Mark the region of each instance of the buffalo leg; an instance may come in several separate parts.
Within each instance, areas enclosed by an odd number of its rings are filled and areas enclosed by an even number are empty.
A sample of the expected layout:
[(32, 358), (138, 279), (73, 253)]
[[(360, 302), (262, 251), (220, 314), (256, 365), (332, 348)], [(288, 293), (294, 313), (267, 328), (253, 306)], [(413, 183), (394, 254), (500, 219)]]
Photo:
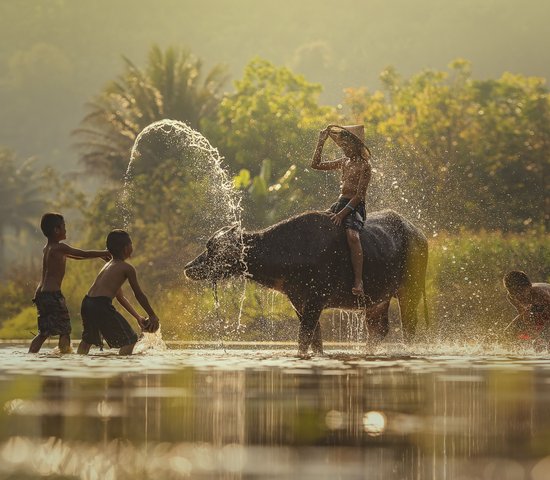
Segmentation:
[(299, 347), (299, 355), (307, 355), (309, 347), (313, 342), (313, 348), (316, 353), (322, 353), (322, 342), (319, 319), (322, 308), (318, 306), (308, 305), (307, 302), (302, 312), (302, 313), (298, 315), (300, 320), (299, 335), (298, 341)]
[(321, 329), (321, 325), (319, 320), (317, 320), (317, 323), (314, 329), (314, 330), (311, 347), (312, 345), (312, 351), (317, 354), (323, 354), (323, 347)]
[(388, 316), (390, 301), (386, 301), (369, 310), (367, 313), (367, 324), (368, 332), (367, 347), (371, 348), (379, 344), (386, 336), (389, 330), (389, 320)]
[(409, 287), (400, 291), (398, 296), (399, 302), (401, 321), (403, 332), (403, 338), (406, 343), (410, 343), (415, 335), (417, 323), (417, 307), (421, 297), (422, 293), (418, 288), (413, 288)]

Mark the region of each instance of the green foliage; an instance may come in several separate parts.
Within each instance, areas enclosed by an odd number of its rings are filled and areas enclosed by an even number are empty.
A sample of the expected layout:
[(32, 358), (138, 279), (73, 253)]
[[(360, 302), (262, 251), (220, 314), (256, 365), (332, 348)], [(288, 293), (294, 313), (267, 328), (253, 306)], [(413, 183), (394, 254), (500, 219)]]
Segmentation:
[(34, 159), (19, 160), (13, 152), (0, 148), (0, 273), (5, 266), (5, 248), (4, 241), (8, 231), (14, 232), (16, 237), (20, 237), (21, 233), (26, 232), (37, 236), (36, 219), (40, 217), (45, 205), (44, 185), (42, 172), (38, 171)]
[(234, 187), (245, 191), (247, 204), (247, 217), (252, 225), (262, 226), (271, 224), (291, 214), (304, 195), (303, 191), (294, 182), (297, 171), (296, 165), (292, 165), (275, 183), (271, 183), (271, 162), (268, 158), (263, 160), (260, 174), (252, 178), (249, 171), (245, 169), (241, 170), (238, 176), (234, 177)]
[[(550, 224), (550, 155), (550, 97), (542, 79), (508, 74), (497, 80), (476, 81), (472, 79), (469, 62), (457, 60), (451, 64), (448, 72), (427, 70), (403, 80), (391, 67), (381, 73), (384, 90), (371, 93), (364, 89), (348, 89), (346, 100), (355, 121), (366, 124), (370, 141), (379, 145), (379, 150), (391, 152), (392, 156), (381, 164), (381, 169), (399, 185), (399, 192), (432, 224), (456, 231), (462, 226), (473, 229), (481, 228), (511, 230), (522, 230), (526, 225), (547, 228)], [(379, 197), (388, 205), (388, 197), (380, 190)], [(391, 192), (390, 185), (384, 183), (383, 187)]]
[(41, 266), (38, 258), (29, 264), (17, 264), (11, 265), (4, 275), (4, 279), (0, 284), (0, 326), (6, 320), (17, 315), (21, 311), (27, 307), (32, 305), (31, 301), (34, 296), (36, 288), (39, 282), (41, 274)]
[(484, 232), (476, 234), (466, 231), (456, 236), (444, 236), (431, 242), (428, 275), (428, 297), (432, 318), (440, 335), (448, 339), (459, 338), (474, 338), (471, 336), (500, 331), (516, 316), (515, 308), (508, 303), (502, 281), (503, 275), (512, 270), (524, 270), (533, 282), (550, 282), (550, 245), (546, 234), (534, 232), (523, 234), (503, 234), (496, 232)]
[(228, 62), (236, 79), (253, 54), (287, 65), (311, 80), (324, 83), (324, 101), (336, 104), (340, 99), (343, 86), (367, 85), (373, 89), (378, 85), (377, 74), (389, 61), (403, 71), (414, 72), (428, 65), (440, 68), (456, 51), (467, 52), (476, 67), (477, 78), (494, 78), (506, 68), (514, 72), (530, 72), (549, 77), (550, 63), (541, 60), (541, 49), (534, 46), (547, 44), (550, 34), (546, 24), (549, 9), (543, 0), (530, 2), (528, 8), (519, 1), (486, 0), (480, 5), (472, 0), (442, 4), (440, 0), (395, 0), (391, 2), (350, 2), (337, 7), (334, 3), (309, 0), (256, 3), (250, 0), (234, 2), (195, 2), (188, 0), (163, 0), (161, 8), (152, 8), (149, 3), (132, 0), (82, 2), (29, 0), (0, 2), (0, 29), (3, 33), (0, 55), (0, 99), (3, 113), (0, 119), (0, 143), (8, 144), (18, 151), (40, 154), (40, 158), (65, 170), (75, 168), (75, 159), (67, 143), (67, 135), (83, 115), (82, 105), (107, 79), (117, 77), (121, 53), (140, 63), (153, 40), (163, 46), (182, 41), (190, 45), (210, 64)]
[[(186, 52), (154, 47), (145, 70), (126, 60), (125, 72), (102, 93), (80, 133), (88, 166), (120, 184), (135, 137), (149, 123), (165, 116), (184, 119), (204, 128), (237, 174), (233, 179), (234, 188), (243, 191), (246, 226), (262, 227), (305, 209), (328, 206), (337, 191), (337, 180), (307, 169), (318, 131), (329, 122), (364, 122), (369, 143), (373, 145), (375, 174), (368, 195), (369, 210), (387, 206), (399, 209), (424, 226), (461, 236), (442, 236), (432, 243), (429, 276), (429, 304), (440, 335), (465, 335), (501, 325), (512, 315), (499, 282), (506, 270), (525, 269), (534, 280), (548, 280), (550, 260), (545, 233), (548, 228), (550, 121), (548, 92), (541, 79), (506, 74), (497, 80), (475, 81), (467, 61), (455, 61), (446, 72), (426, 70), (406, 80), (390, 67), (381, 74), (383, 90), (370, 93), (366, 88), (348, 89), (345, 97), (352, 118), (341, 119), (336, 108), (319, 106), (321, 87), (284, 68), (258, 58), (249, 63), (233, 94), (227, 94), (216, 111), (222, 76), (218, 68), (200, 82), (200, 63)], [(180, 152), (172, 143), (161, 137), (139, 161), (132, 180), (131, 217), (121, 206), (121, 192), (107, 184), (84, 210), (84, 228), (78, 232), (85, 248), (102, 248), (107, 231), (127, 224), (132, 236), (140, 279), (163, 323), (163, 331), (168, 338), (189, 339), (294, 339), (297, 322), (288, 301), (248, 283), (245, 300), (239, 283), (219, 285), (221, 311), (214, 311), (212, 292), (181, 278), (182, 265), (196, 254), (221, 221), (219, 196), (209, 183), (211, 171), (199, 174), (191, 151)], [(44, 210), (44, 200), (36, 209), (33, 197), (42, 195), (31, 169), (21, 168), (16, 190), (9, 182), (15, 174), (1, 176), (0, 195), (10, 207), (4, 208), (5, 216), (20, 207), (19, 228), (36, 228), (36, 216)], [(79, 309), (81, 300), (100, 267), (96, 262), (69, 262), (64, 287), (76, 337), (80, 332)], [(10, 276), (1, 289), (4, 327), (14, 330), (29, 323), (28, 288)], [(50, 183), (60, 206), (83, 202), (75, 190), (63, 198), (67, 182), (54, 175)], [(533, 234), (505, 235), (498, 232), (471, 234), (483, 228), (510, 231), (532, 229)], [(242, 328), (234, 328), (239, 317)]]
[(265, 340), (281, 340), (294, 339), (297, 331), (297, 321), (294, 311), (285, 296), (266, 290), (254, 283), (241, 281), (225, 282), (218, 286), (219, 309), (215, 308), (214, 291), (210, 288), (201, 286), (188, 280), (183, 280), (180, 287), (162, 290), (152, 299), (156, 307), (162, 326), (162, 331), (165, 338), (181, 340), (217, 340), (221, 341), (238, 340), (244, 341)]
[(142, 70), (130, 60), (124, 56), (124, 71), (116, 80), (109, 83), (104, 89), (88, 106), (89, 112), (81, 122), (81, 127), (74, 132), (78, 139), (77, 146), (81, 152), (81, 160), (89, 172), (119, 182), (125, 173), (130, 157), (131, 148), (137, 136), (147, 125), (165, 118), (184, 121), (194, 128), (198, 128), (200, 121), (214, 115), (221, 95), (220, 91), (227, 79), (224, 66), (217, 65), (204, 75), (202, 71), (202, 62), (187, 50), (176, 47), (170, 47), (163, 51), (155, 45), (150, 49), (147, 66)]
[(29, 339), (37, 333), (37, 313), (35, 307), (30, 306), (26, 307), (13, 317), (2, 323), (0, 330), (0, 339)]
[(14, 153), (7, 150), (0, 150), (0, 233), (6, 228), (10, 227), (19, 232), (23, 230), (35, 231), (35, 225), (31, 222), (40, 212), (44, 202), (42, 197), (40, 172), (37, 171), (34, 159), (19, 160)]
[(272, 161), (272, 169), (275, 176), (280, 176), (288, 169), (289, 165), (304, 157), (310, 149), (308, 142), (312, 137), (312, 133), (336, 118), (335, 110), (329, 107), (323, 107), (318, 104), (321, 86), (307, 81), (303, 76), (295, 74), (285, 67), (277, 67), (267, 60), (255, 58), (245, 67), (243, 78), (235, 82), (235, 93), (226, 95), (222, 101), (215, 121), (205, 122), (207, 134), (225, 155), (228, 162), (235, 169), (248, 168), (254, 176), (259, 173), (263, 160), (267, 158)]
[(303, 76), (295, 74), (286, 67), (277, 67), (267, 60), (256, 58), (246, 66), (242, 79), (235, 82), (236, 93), (226, 95), (220, 105), (216, 121), (205, 121), (206, 133), (220, 149), (232, 169), (239, 172), (234, 181), (235, 187), (245, 190), (244, 205), (246, 223), (252, 227), (262, 227), (312, 206), (319, 208), (319, 195), (320, 177), (307, 171), (317, 133), (325, 125), (339, 120), (337, 109), (319, 105), (318, 100), (322, 86), (307, 81)]
[[(20, 159), (15, 152), (0, 147), (0, 274), (10, 276), (9, 272), (4, 272), (10, 263), (16, 263), (22, 261), (31, 246), (43, 237), (39, 227), (41, 215), (47, 211), (60, 211), (71, 214), (80, 210), (84, 204), (84, 195), (69, 178), (63, 177), (51, 167), (39, 167), (36, 158)], [(6, 237), (11, 236), (11, 245), (6, 245)], [(12, 246), (17, 242), (16, 247)]]

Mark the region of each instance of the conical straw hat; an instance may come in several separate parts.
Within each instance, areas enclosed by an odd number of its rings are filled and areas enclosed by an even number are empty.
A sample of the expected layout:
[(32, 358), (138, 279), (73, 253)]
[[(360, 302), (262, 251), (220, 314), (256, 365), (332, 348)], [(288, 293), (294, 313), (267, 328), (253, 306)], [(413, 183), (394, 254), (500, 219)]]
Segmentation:
[(344, 130), (345, 129), (354, 135), (363, 143), (364, 143), (365, 134), (364, 125), (351, 125), (349, 126), (343, 126)]
[[(351, 133), (355, 139), (359, 141), (362, 147), (368, 152), (369, 156), (372, 154), (364, 142), (365, 134), (364, 125), (359, 125), (339, 126), (335, 125), (332, 127), (343, 129)], [(336, 137), (335, 139), (331, 134), (331, 138), (336, 141)], [(329, 134), (330, 136), (330, 131)]]

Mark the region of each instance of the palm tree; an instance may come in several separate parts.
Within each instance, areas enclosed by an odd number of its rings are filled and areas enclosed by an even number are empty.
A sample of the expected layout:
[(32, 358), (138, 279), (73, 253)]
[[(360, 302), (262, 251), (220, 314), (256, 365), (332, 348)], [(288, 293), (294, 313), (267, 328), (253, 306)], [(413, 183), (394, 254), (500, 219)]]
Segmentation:
[(126, 169), (134, 140), (143, 128), (156, 121), (166, 118), (183, 121), (197, 130), (202, 119), (213, 116), (221, 99), (222, 89), (228, 78), (225, 66), (218, 65), (213, 68), (203, 77), (202, 72), (202, 62), (187, 50), (171, 46), (164, 51), (155, 45), (150, 50), (146, 67), (142, 70), (124, 56), (124, 71), (117, 79), (109, 83), (105, 88), (88, 106), (90, 111), (81, 122), (81, 127), (73, 132), (78, 139), (76, 146), (81, 153), (81, 159), (88, 172), (106, 177), (116, 181), (120, 181)]
[(4, 148), (0, 152), (0, 272), (5, 264), (5, 236), (11, 231), (18, 236), (24, 231), (33, 234), (37, 234), (37, 222), (44, 208), (45, 202), (43, 195), (44, 187), (41, 176), (41, 172), (37, 172), (33, 158), (20, 162), (14, 154)]

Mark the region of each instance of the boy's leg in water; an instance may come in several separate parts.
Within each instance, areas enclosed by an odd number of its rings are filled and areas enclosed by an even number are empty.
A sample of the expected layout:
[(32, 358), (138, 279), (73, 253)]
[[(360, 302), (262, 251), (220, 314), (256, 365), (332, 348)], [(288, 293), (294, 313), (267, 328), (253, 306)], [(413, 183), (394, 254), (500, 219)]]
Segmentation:
[(39, 334), (35, 336), (35, 337), (31, 342), (28, 353), (37, 353), (39, 352), (41, 347), (46, 340), (49, 336), (47, 335), (43, 335)]
[(72, 353), (71, 341), (70, 340), (70, 335), (66, 334), (62, 335), (60, 335), (58, 345), (59, 349), (61, 353)]
[(121, 347), (119, 351), (119, 355), (131, 355), (133, 351), (133, 349), (136, 344), (137, 343), (132, 343), (132, 344)]
[(354, 276), (354, 285), (351, 292), (355, 295), (363, 296), (364, 294), (362, 278), (363, 272), (363, 252), (359, 234), (360, 233), (349, 228), (346, 231), (346, 237), (350, 250), (352, 265)]
[(82, 355), (86, 355), (88, 354), (91, 347), (91, 344), (89, 344), (82, 340), (79, 345), (77, 351), (77, 353)]

